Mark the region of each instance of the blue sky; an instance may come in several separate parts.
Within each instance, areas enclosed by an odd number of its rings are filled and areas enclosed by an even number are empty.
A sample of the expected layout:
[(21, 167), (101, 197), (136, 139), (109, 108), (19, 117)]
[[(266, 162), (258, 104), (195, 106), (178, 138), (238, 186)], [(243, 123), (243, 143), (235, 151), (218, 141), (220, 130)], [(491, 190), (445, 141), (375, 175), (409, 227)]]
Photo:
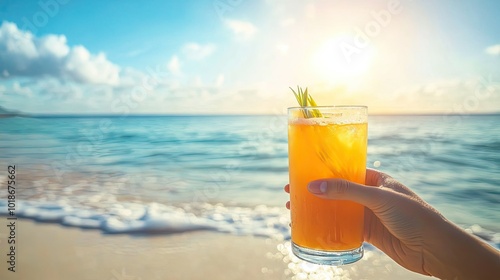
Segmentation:
[(467, 113), (500, 112), (500, 38), (499, 1), (412, 1), (408, 0), (360, 1), (211, 0), (159, 1), (90, 1), (56, 0), (22, 1), (2, 0), (0, 7), (0, 106), (33, 113), (100, 113), (235, 114), (282, 113), (285, 108), (296, 105), (288, 86), (308, 86), (317, 102), (325, 105), (346, 104), (368, 105), (372, 113)]

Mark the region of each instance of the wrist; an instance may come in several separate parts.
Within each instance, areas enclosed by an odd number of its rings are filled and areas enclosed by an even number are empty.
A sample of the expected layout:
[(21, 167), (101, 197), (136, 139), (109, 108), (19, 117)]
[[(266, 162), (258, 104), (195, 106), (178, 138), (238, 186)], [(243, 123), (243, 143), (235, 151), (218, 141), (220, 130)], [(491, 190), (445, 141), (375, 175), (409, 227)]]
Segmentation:
[(500, 276), (500, 252), (483, 241), (478, 238), (466, 232), (443, 217), (441, 222), (437, 223), (438, 226), (428, 229), (432, 231), (432, 235), (424, 240), (432, 240), (432, 242), (424, 242), (423, 253), (423, 269), (431, 275), (443, 279), (488, 279), (494, 276)]

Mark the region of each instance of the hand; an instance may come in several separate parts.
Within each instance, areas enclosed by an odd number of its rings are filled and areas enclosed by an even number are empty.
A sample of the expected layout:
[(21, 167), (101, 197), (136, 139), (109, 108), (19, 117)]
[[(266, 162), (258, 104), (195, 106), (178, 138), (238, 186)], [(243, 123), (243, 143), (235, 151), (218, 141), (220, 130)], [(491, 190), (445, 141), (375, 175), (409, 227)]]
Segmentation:
[[(364, 240), (374, 245), (405, 268), (422, 274), (429, 275), (423, 268), (423, 256), (422, 252), (423, 234), (420, 229), (425, 220), (416, 221), (415, 217), (436, 216), (433, 218), (441, 218), (438, 213), (429, 206), (410, 190), (385, 174), (369, 169), (366, 174), (365, 183), (370, 186), (379, 186), (375, 188), (370, 188), (339, 179), (318, 180), (310, 183), (309, 190), (316, 195), (328, 199), (337, 199), (350, 200), (365, 205), (365, 225)], [(289, 192), (288, 184), (284, 190)], [(419, 215), (415, 212), (424, 212)], [(290, 207), (289, 201), (286, 208)]]
[[(462, 230), (445, 219), (441, 214), (408, 188), (388, 175), (371, 169), (367, 169), (365, 182), (367, 186), (340, 179), (326, 179), (310, 182), (308, 188), (310, 192), (325, 199), (349, 200), (365, 205), (365, 224), (364, 239), (381, 250), (398, 263), (408, 269), (426, 275), (455, 279), (489, 279), (481, 276), (482, 273), (495, 273), (500, 275), (500, 255), (498, 251)], [(289, 184), (284, 190), (289, 193)], [(290, 202), (287, 202), (287, 208), (290, 209)]]

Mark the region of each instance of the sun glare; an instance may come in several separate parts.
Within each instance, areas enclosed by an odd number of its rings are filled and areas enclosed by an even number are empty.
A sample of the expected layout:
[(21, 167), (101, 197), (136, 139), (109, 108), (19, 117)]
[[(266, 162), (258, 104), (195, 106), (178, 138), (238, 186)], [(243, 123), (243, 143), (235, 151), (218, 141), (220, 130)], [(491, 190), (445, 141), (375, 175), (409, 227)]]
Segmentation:
[(320, 46), (313, 57), (313, 61), (314, 67), (319, 76), (331, 84), (354, 86), (358, 83), (360, 78), (369, 70), (373, 58), (374, 50), (368, 46), (364, 46), (364, 48), (360, 48), (351, 43), (353, 39), (346, 36), (340, 36), (338, 37), (327, 41)]

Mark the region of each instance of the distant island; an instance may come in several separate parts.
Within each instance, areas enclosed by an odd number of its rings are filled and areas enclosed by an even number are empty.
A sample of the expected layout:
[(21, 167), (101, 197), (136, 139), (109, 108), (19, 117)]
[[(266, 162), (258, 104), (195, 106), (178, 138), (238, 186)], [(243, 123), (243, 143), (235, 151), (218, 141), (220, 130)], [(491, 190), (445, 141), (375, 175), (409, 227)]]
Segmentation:
[(24, 116), (26, 115), (18, 111), (9, 110), (4, 108), (1, 105), (0, 108), (0, 118), (14, 117), (19, 116)]

